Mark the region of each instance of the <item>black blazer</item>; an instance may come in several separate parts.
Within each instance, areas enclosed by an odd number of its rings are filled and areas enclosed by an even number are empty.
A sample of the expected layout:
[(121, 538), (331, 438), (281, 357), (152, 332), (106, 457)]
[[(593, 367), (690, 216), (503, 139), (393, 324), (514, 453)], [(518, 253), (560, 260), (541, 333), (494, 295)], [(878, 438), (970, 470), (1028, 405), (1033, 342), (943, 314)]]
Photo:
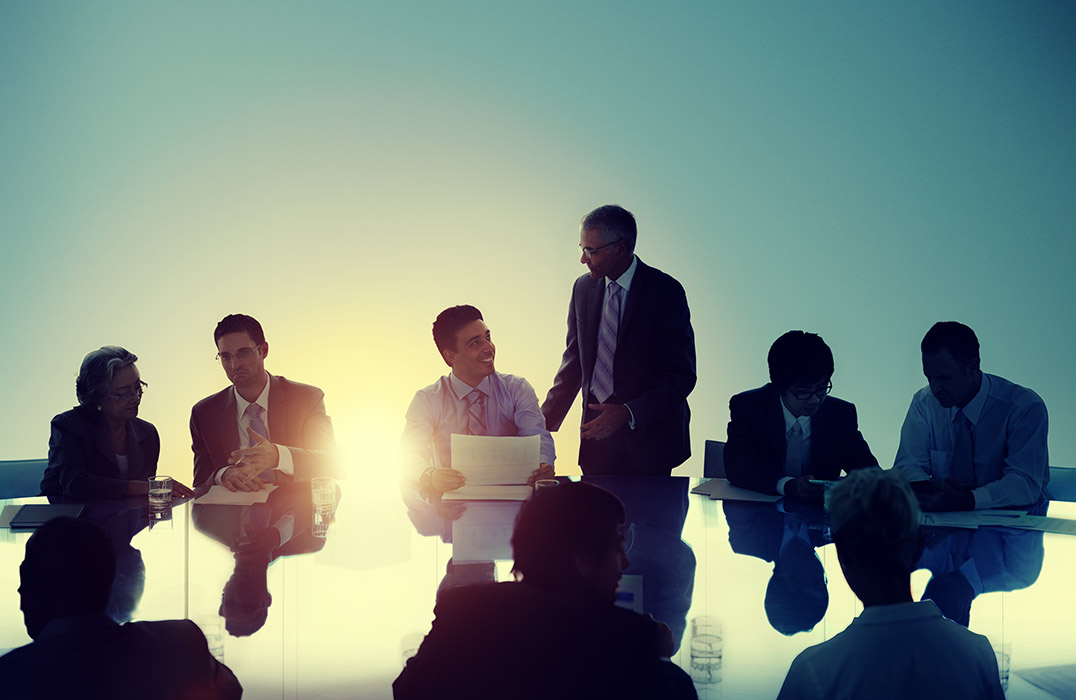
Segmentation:
[[(325, 410), (323, 391), (317, 388), (270, 374), (269, 407), (269, 438), (272, 443), (289, 447), (293, 458), (296, 479), (309, 479), (316, 476), (335, 476), (334, 454), (335, 442), (331, 421)], [(221, 391), (198, 402), (192, 409), (190, 428), (194, 458), (194, 483), (196, 487), (210, 483), (215, 472), (226, 465), (232, 452), (239, 448), (238, 422), (234, 388), (230, 385)]]
[[(696, 360), (694, 338), (685, 292), (679, 281), (639, 260), (627, 297), (614, 356), (614, 396), (630, 409), (636, 424), (636, 430), (623, 429), (609, 439), (627, 440), (625, 463), (616, 465), (588, 464), (581, 449), (580, 462), (584, 473), (614, 473), (667, 475), (690, 456), (688, 396), (696, 384)], [(542, 406), (548, 429), (555, 432), (559, 428), (581, 388), (589, 387), (596, 358), (605, 286), (604, 280), (582, 275), (574, 283), (569, 310), (566, 348), (557, 374)], [(584, 390), (584, 417), (589, 398)]]
[(564, 698), (673, 698), (696, 697), (688, 676), (670, 663), (661, 661), (659, 625), (651, 618), (615, 606), (611, 601), (587, 600), (580, 597), (544, 591), (520, 581), (471, 585), (443, 590), (438, 598), (431, 630), (392, 686), (396, 700), (436, 698), (478, 700), (508, 696), (527, 699)]
[[(730, 414), (724, 456), (727, 477), (734, 485), (764, 493), (776, 494), (776, 483), (783, 475), (786, 445), (784, 420), (779, 391), (771, 383), (762, 387), (733, 396), (730, 401)], [(836, 480), (842, 472), (879, 464), (859, 431), (855, 405), (829, 395), (811, 420), (811, 446), (807, 471), (817, 479)]]
[(52, 421), (47, 466), (41, 483), (42, 493), (53, 498), (64, 496), (75, 498), (115, 498), (125, 495), (130, 481), (143, 480), (155, 475), (160, 451), (160, 440), (157, 430), (149, 422), (136, 418), (130, 419), (127, 424), (129, 441), (128, 458), (128, 478), (122, 478), (106, 424), (98, 413), (80, 406), (55, 416)]

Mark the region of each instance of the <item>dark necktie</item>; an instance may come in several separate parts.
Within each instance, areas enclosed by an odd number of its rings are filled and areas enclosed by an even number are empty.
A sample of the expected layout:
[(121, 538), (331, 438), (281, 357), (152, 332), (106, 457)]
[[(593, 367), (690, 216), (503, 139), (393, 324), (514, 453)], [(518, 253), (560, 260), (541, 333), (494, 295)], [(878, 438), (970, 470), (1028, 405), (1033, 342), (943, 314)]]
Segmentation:
[(970, 421), (962, 410), (958, 410), (953, 421), (953, 454), (951, 471), (953, 479), (957, 482), (964, 485), (975, 485), (974, 452)]
[(790, 476), (797, 477), (802, 475), (804, 444), (803, 432), (800, 422), (796, 419), (789, 434), (787, 441), (785, 461), (784, 468), (786, 476)]

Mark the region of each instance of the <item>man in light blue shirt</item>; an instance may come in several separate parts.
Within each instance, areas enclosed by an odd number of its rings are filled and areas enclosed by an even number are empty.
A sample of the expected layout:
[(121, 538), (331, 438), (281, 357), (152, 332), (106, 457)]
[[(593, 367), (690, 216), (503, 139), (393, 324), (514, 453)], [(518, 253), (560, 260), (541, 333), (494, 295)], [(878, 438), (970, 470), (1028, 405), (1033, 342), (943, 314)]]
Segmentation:
[(1048, 498), (1047, 487), (1049, 476), (1047, 445), (1048, 418), (1045, 404), (1036, 392), (980, 370), (979, 343), (971, 328), (956, 322), (938, 322), (928, 331), (921, 344), (923, 367), (929, 386), (915, 393), (904, 423), (894, 467), (903, 472), (918, 495), (921, 508), (928, 511), (972, 510), (1010, 506), (1031, 506)]
[(540, 436), (540, 464), (530, 479), (553, 478), (554, 446), (533, 387), (522, 377), (496, 372), (494, 367), (495, 347), (480, 311), (471, 305), (450, 307), (439, 314), (433, 326), (434, 342), (451, 372), (433, 384), (416, 392), (406, 415), (406, 424), (402, 440), (405, 453), (404, 479), (419, 481), (422, 490), (435, 495), (464, 486), (464, 475), (451, 467), (451, 437), (452, 433), (495, 436)]

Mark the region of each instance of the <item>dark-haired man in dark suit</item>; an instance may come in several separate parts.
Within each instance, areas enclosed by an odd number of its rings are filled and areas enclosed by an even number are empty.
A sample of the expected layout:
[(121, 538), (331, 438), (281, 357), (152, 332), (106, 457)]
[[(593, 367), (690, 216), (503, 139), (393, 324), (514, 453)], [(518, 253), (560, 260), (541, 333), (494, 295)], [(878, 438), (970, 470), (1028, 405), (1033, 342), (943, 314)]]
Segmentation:
[(269, 374), (263, 367), (269, 348), (260, 324), (250, 316), (235, 314), (224, 317), (213, 333), (219, 359), (232, 385), (193, 406), (190, 424), (194, 457), (194, 483), (197, 488), (220, 483), (232, 491), (256, 491), (273, 482), (334, 475), (335, 441), (331, 421), (325, 410), (323, 392), (318, 388)]
[(724, 457), (728, 480), (735, 485), (764, 493), (790, 496), (804, 500), (822, 501), (823, 489), (811, 480), (836, 480), (841, 473), (879, 464), (858, 429), (856, 410), (853, 404), (830, 396), (834, 363), (831, 351), (819, 335), (790, 330), (776, 340), (769, 351), (768, 360), (771, 382), (762, 387), (732, 396)]
[(617, 205), (606, 205), (591, 212), (581, 221), (580, 248), (588, 273), (575, 280), (569, 308), (567, 341), (561, 364), (542, 407), (549, 431), (558, 430), (577, 395), (583, 391), (583, 410), (579, 463), (587, 475), (632, 474), (667, 475), (690, 456), (688, 396), (696, 383), (696, 359), (693, 333), (685, 291), (676, 279), (642, 262), (634, 253), (637, 231), (633, 214)]
[(210, 654), (205, 636), (189, 619), (118, 624), (105, 615), (117, 566), (112, 543), (102, 529), (90, 521), (63, 517), (48, 521), (27, 540), (25, 558), (20, 568), (20, 599), (27, 631), (33, 642), (0, 657), (1, 695), (12, 700), (67, 698), (120, 700), (149, 697), (181, 700), (187, 698), (238, 699), (243, 689), (231, 671)]

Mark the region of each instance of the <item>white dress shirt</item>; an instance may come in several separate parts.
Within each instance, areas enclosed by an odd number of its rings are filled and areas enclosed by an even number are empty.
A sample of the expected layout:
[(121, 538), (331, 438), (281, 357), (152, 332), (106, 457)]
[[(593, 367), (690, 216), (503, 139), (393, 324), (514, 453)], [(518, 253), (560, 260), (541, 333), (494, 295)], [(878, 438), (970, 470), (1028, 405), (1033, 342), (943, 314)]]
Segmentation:
[[(469, 405), (465, 397), (474, 389), (451, 373), (433, 384), (418, 391), (407, 410), (405, 429), (402, 437), (404, 478), (417, 480), (428, 467), (451, 467), (451, 434), (467, 434)], [(540, 462), (553, 465), (555, 460), (554, 440), (548, 430), (533, 387), (522, 377), (496, 372), (482, 379), (477, 388), (485, 394), (484, 422), (487, 436), (540, 436)]]
[(902, 470), (910, 481), (950, 477), (954, 447), (953, 423), (956, 412), (961, 409), (971, 423), (976, 488), (972, 491), (977, 509), (1016, 505), (1029, 505), (1047, 497), (1046, 487), (1049, 477), (1047, 444), (1048, 418), (1045, 404), (1035, 392), (997, 376), (983, 373), (979, 392), (963, 409), (942, 407), (927, 386), (914, 395), (903, 425), (894, 467)]
[[(244, 448), (253, 446), (253, 443), (247, 431), (251, 423), (251, 418), (247, 413), (247, 409), (252, 403), (262, 407), (262, 420), (268, 431), (269, 423), (269, 398), (270, 384), (268, 371), (266, 373), (266, 381), (263, 390), (253, 403), (245, 400), (233, 385), (233, 390), (236, 402), (238, 433), (238, 445)], [(294, 476), (294, 465), (292, 456), (288, 447), (274, 444), (278, 454), (278, 462), (276, 470)], [(219, 485), (223, 474), (232, 464), (218, 470), (215, 475), (214, 482)], [(271, 440), (272, 436), (264, 436)]]
[[(810, 454), (811, 436), (811, 423), (810, 416), (794, 416), (785, 405), (783, 396), (780, 401), (785, 423), (785, 436), (786, 448), (794, 425), (798, 422), (802, 431), (803, 451), (803, 468), (805, 474), (808, 467), (808, 459)], [(795, 477), (785, 476), (778, 480), (776, 489), (778, 493), (783, 494), (785, 485)]]
[(1005, 696), (1001, 687), (995, 654), (988, 639), (943, 617), (932, 601), (868, 607), (845, 629), (826, 642), (807, 648), (793, 661), (777, 700), (824, 700), (940, 698), (947, 700), (1003, 700)]

